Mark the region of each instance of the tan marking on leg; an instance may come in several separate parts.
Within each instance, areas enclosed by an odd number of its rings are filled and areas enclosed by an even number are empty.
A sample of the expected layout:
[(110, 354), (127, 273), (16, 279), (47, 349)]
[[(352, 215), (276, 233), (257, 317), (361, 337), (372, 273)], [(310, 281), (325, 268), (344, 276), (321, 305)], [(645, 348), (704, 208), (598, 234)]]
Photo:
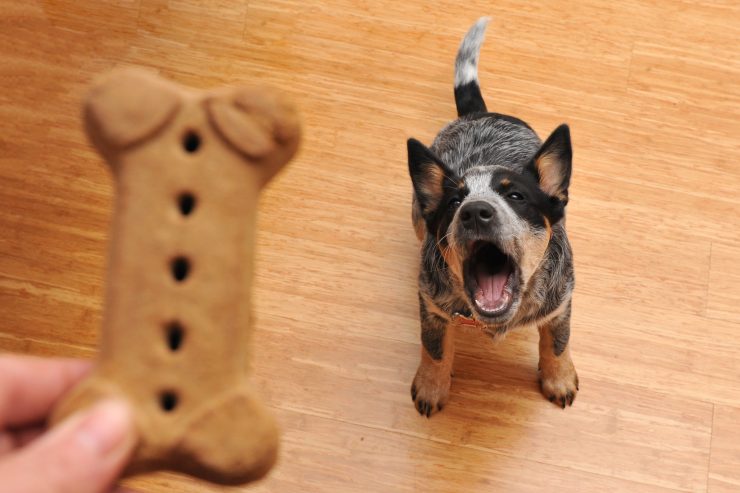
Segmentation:
[(551, 323), (546, 323), (539, 327), (540, 338), (539, 345), (539, 367), (541, 391), (545, 397), (563, 408), (572, 404), (578, 390), (578, 377), (570, 355), (569, 345), (560, 355), (555, 356), (554, 343), (551, 331)]
[(421, 353), (421, 361), (412, 385), (411, 394), (417, 410), (420, 414), (429, 417), (436, 412), (441, 410), (448, 401), (454, 355), (454, 334), (452, 324), (447, 324), (443, 345), (442, 360), (434, 360), (422, 346)]

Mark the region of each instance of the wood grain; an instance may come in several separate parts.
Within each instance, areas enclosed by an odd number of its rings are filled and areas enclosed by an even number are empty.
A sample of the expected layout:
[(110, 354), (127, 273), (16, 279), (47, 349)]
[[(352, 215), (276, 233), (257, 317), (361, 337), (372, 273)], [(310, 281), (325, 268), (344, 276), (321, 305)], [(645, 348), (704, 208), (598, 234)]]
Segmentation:
[[(255, 294), (256, 320), (255, 382), (285, 429), (280, 462), (267, 481), (235, 491), (285, 492), (486, 491), (734, 491), (740, 488), (740, 166), (740, 5), (733, 1), (700, 2), (657, 0), (550, 2), (546, 7), (514, 0), (491, 2), (422, 2), (119, 0), (93, 2), (0, 0), (0, 350), (47, 355), (92, 356), (98, 339), (112, 192), (108, 170), (86, 141), (79, 121), (80, 99), (94, 76), (119, 65), (141, 65), (195, 88), (257, 80), (281, 88), (297, 102), (302, 111), (306, 138), (297, 160), (268, 188), (261, 201)], [(582, 386), (573, 408), (562, 411), (541, 398), (536, 383), (537, 334), (517, 332), (496, 346), (469, 332), (457, 338), (456, 372), (447, 408), (430, 420), (418, 418), (408, 392), (418, 361), (417, 244), (410, 222), (410, 185), (406, 170), (405, 139), (412, 136), (427, 143), (454, 114), (451, 83), (454, 55), (462, 35), (479, 15), (494, 16), (481, 55), (480, 81), (490, 110), (523, 117), (543, 136), (565, 120), (572, 126), (575, 157), (568, 225), (575, 253), (577, 278), (571, 349)], [(183, 477), (164, 473), (129, 482), (140, 491), (232, 492)]]
[(711, 249), (709, 283), (707, 301), (707, 315), (712, 318), (728, 320), (734, 322), (740, 322), (740, 294), (736, 288), (740, 283), (740, 248), (737, 243), (732, 244), (721, 242), (714, 242)]
[(740, 449), (738, 445), (740, 441), (740, 430), (738, 426), (740, 422), (740, 407), (716, 406), (713, 421), (713, 432), (709, 478), (709, 491), (714, 493), (738, 491), (740, 487), (740, 471), (738, 467), (740, 463)]

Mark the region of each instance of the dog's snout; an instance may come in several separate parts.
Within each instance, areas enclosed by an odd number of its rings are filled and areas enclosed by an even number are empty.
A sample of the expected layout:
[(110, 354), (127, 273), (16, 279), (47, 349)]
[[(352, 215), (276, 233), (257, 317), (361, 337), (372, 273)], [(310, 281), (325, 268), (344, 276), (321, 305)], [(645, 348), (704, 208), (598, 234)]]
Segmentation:
[(482, 228), (489, 225), (495, 219), (495, 210), (488, 202), (482, 201), (475, 201), (464, 206), (460, 212), (460, 218), (464, 227), (468, 229)]

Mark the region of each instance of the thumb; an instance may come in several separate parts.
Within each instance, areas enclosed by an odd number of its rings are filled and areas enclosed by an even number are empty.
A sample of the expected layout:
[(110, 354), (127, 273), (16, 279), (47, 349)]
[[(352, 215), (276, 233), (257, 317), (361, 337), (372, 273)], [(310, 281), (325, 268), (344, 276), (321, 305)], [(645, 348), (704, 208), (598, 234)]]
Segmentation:
[(105, 401), (86, 411), (76, 414), (29, 445), (0, 463), (0, 490), (22, 493), (100, 493), (108, 491), (125, 466), (136, 443), (131, 411), (123, 401)]

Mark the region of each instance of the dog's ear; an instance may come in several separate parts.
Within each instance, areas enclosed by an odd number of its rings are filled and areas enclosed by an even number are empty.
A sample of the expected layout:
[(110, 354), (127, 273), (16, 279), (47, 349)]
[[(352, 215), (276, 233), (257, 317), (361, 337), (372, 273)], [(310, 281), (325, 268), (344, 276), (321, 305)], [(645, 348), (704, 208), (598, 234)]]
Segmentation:
[(433, 152), (416, 139), (409, 139), (407, 142), (409, 171), (417, 199), (425, 216), (438, 207), (443, 195), (443, 188), (446, 180), (451, 180), (452, 173)]
[(552, 133), (538, 151), (533, 160), (533, 169), (539, 181), (540, 188), (551, 197), (555, 197), (565, 205), (568, 199), (568, 189), (571, 175), (572, 163), (572, 151), (569, 127), (563, 123)]

